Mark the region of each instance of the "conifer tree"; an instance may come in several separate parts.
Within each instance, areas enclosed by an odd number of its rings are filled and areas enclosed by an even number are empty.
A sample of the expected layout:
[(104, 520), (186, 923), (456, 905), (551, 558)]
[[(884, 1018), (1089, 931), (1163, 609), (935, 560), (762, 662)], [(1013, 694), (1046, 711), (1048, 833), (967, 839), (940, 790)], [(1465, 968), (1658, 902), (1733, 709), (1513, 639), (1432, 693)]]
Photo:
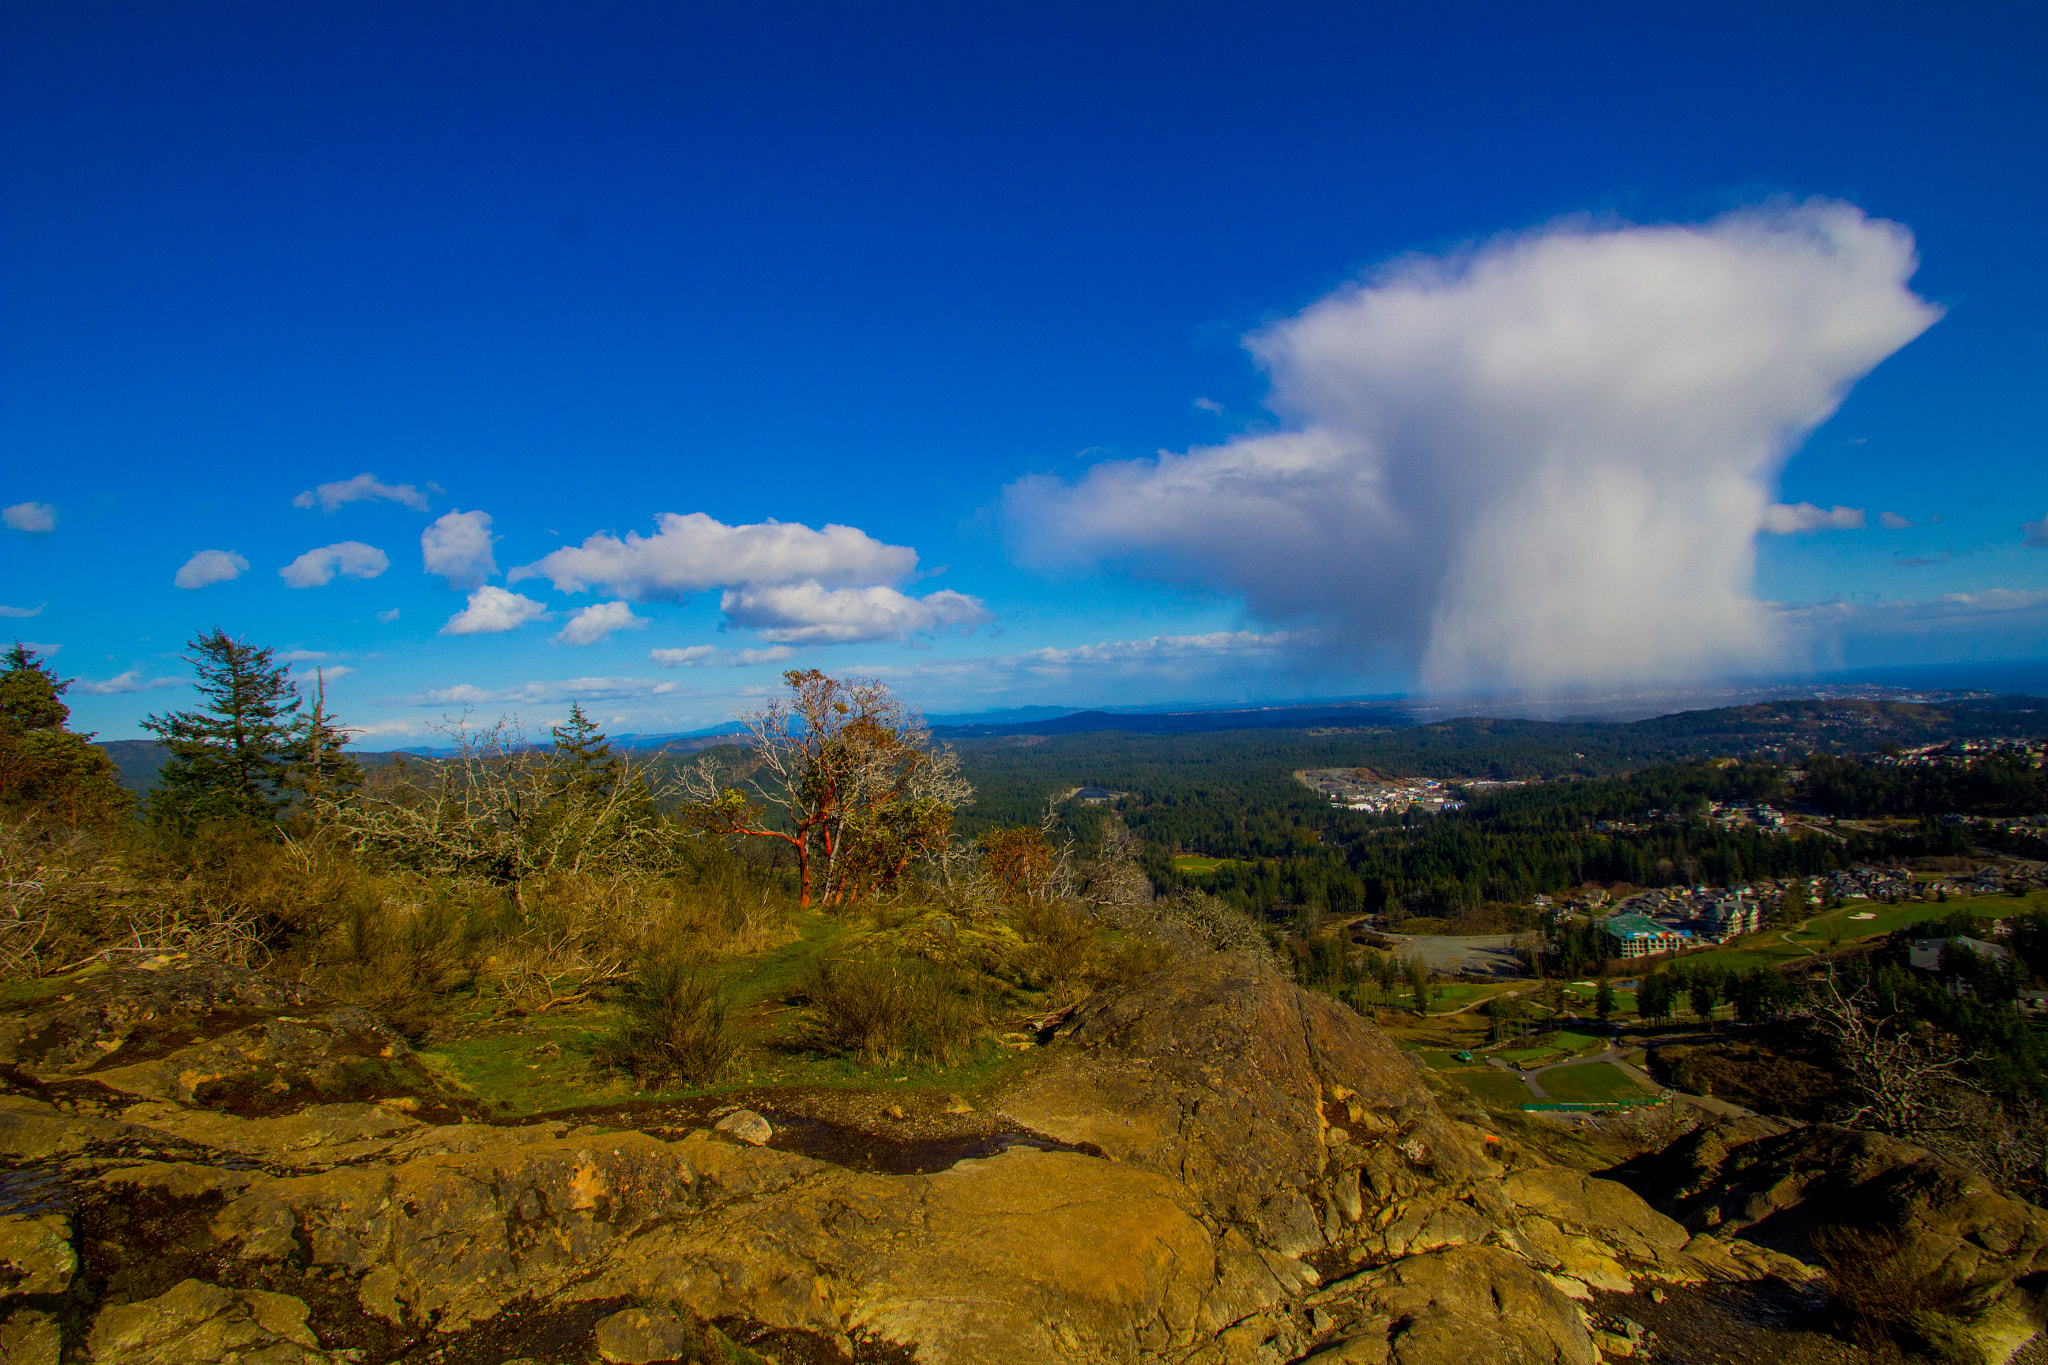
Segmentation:
[[(150, 800), (151, 815), (158, 820), (186, 828), (211, 820), (243, 818), (269, 822), (279, 817), (306, 776), (313, 749), (310, 718), (299, 714), (302, 702), (285, 666), (273, 662), (273, 650), (233, 639), (218, 627), (188, 643), (191, 653), (183, 656), (198, 674), (196, 686), (207, 702), (203, 709), (152, 715), (142, 724), (171, 750)], [(320, 738), (323, 748), (336, 734), (323, 717)]]
[(105, 753), (91, 744), (92, 736), (67, 730), (69, 710), (61, 698), (70, 683), (57, 677), (34, 651), (17, 640), (4, 656), (4, 669), (0, 669), (0, 809), (10, 814), (72, 826), (102, 823), (126, 813), (131, 799), (120, 784), (116, 768)]

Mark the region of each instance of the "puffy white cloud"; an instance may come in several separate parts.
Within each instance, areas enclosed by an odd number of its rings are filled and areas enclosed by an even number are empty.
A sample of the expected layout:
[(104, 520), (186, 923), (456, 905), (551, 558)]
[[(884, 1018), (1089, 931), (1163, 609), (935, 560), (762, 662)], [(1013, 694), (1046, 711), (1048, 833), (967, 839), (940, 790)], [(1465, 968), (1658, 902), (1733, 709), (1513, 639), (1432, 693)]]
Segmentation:
[(942, 590), (917, 599), (887, 586), (831, 589), (813, 581), (788, 585), (728, 589), (720, 603), (732, 623), (758, 631), (764, 639), (785, 644), (832, 644), (893, 639), (944, 629), (970, 629), (993, 618), (979, 599), (951, 590)]
[(218, 550), (204, 550), (194, 554), (178, 571), (174, 579), (175, 586), (182, 589), (193, 590), (218, 582), (234, 580), (249, 568), (248, 561), (238, 553)]
[(358, 579), (369, 579), (379, 576), (389, 568), (389, 559), (381, 549), (358, 541), (345, 541), (307, 551), (278, 571), (290, 588), (307, 588), (326, 585), (337, 575)]
[(1810, 503), (1796, 504), (1772, 503), (1763, 508), (1761, 529), (1767, 533), (1782, 535), (1827, 530), (1860, 529), (1866, 525), (1864, 510), (1838, 505), (1826, 510)]
[[(389, 500), (421, 512), (428, 510), (427, 494), (412, 484), (387, 485), (380, 482), (374, 474), (364, 473), (344, 481), (323, 483), (292, 498), (292, 506), (309, 509), (317, 505), (323, 512), (332, 513), (342, 506), (359, 501)], [(428, 484), (427, 493), (442, 491), (434, 485)]]
[(275, 655), (277, 661), (288, 664), (307, 662), (319, 662), (334, 657), (330, 652), (313, 650), (298, 649)]
[(1884, 511), (1879, 514), (1879, 525), (1885, 530), (1899, 530), (1912, 528), (1913, 524), (1909, 519), (1900, 514), (1889, 511)]
[(444, 635), (458, 636), (508, 632), (528, 622), (548, 615), (544, 604), (496, 586), (484, 585), (471, 592), (465, 608), (450, 618), (439, 632)]
[(146, 679), (138, 666), (105, 680), (74, 679), (72, 686), (78, 692), (91, 695), (112, 695), (173, 688), (184, 685), (185, 679), (170, 677)]
[(493, 551), (492, 518), (488, 513), (479, 510), (468, 512), (452, 511), (440, 517), (423, 531), (421, 538), (424, 572), (442, 577), (451, 588), (465, 590), (479, 586), (497, 572)]
[(2021, 528), (2024, 546), (2034, 548), (2048, 548), (2048, 515), (2039, 521), (2023, 523)]
[(914, 549), (880, 543), (856, 528), (829, 523), (820, 531), (799, 524), (775, 522), (730, 526), (702, 513), (660, 515), (654, 536), (593, 534), (578, 546), (559, 549), (532, 564), (516, 568), (507, 576), (510, 583), (533, 577), (546, 577), (559, 591), (577, 592), (600, 586), (629, 601), (674, 599), (716, 587), (781, 585), (807, 581), (833, 586), (897, 581), (913, 571), (918, 558)]
[(573, 645), (593, 645), (601, 642), (616, 630), (645, 628), (647, 620), (634, 616), (627, 602), (614, 601), (584, 607), (574, 614), (561, 632), (555, 637), (558, 642)]
[(30, 501), (9, 506), (0, 512), (0, 518), (9, 528), (26, 533), (47, 533), (53, 531), (56, 524), (56, 510), (52, 504)]
[(665, 668), (692, 667), (741, 667), (782, 662), (794, 656), (798, 651), (792, 647), (781, 645), (730, 652), (707, 644), (680, 648), (659, 648), (651, 650), (649, 657), (658, 666)]
[(550, 703), (564, 701), (623, 701), (669, 694), (678, 690), (678, 683), (626, 677), (590, 677), (555, 681), (536, 681), (509, 688), (485, 689), (467, 683), (386, 699), (383, 704), (398, 706), (470, 706)]
[(376, 613), (375, 619), (380, 623), (387, 624), (392, 623), (400, 619), (401, 612), (399, 608), (392, 608), (387, 610)]
[(0, 605), (0, 618), (19, 619), (32, 618), (41, 615), (47, 604), (42, 604), (32, 608), (25, 608)]
[(1764, 527), (1770, 487), (1790, 450), (1837, 407), (1850, 385), (1939, 316), (1906, 286), (1916, 265), (1910, 233), (1840, 203), (1740, 212), (1701, 226), (1554, 227), (1445, 259), (1406, 259), (1249, 338), (1287, 429), (1153, 459), (1099, 464), (1075, 485), (1040, 476), (1010, 486), (1006, 504), (1021, 560), (1048, 569), (1118, 560), (1157, 576), (1237, 595), (1262, 619), (1320, 625), (1332, 651), (1415, 664), (1430, 688), (1537, 690), (1686, 676), (1766, 662), (1773, 653), (1769, 614), (1751, 597), (1755, 534)]

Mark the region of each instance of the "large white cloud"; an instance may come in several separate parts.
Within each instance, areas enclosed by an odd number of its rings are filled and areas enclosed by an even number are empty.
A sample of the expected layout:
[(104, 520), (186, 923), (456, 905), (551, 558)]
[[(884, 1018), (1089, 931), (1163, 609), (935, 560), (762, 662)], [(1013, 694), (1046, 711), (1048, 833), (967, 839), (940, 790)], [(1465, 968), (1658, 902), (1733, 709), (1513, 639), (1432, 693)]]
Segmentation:
[(556, 638), (558, 642), (573, 645), (593, 645), (601, 642), (616, 630), (645, 628), (648, 623), (644, 618), (634, 616), (629, 605), (621, 600), (587, 606), (576, 612)]
[(916, 599), (888, 586), (829, 589), (813, 581), (798, 584), (727, 589), (720, 604), (732, 624), (756, 630), (764, 639), (783, 644), (833, 644), (894, 639), (946, 629), (967, 629), (993, 619), (980, 600), (949, 589)]
[(348, 578), (367, 579), (379, 576), (389, 568), (389, 559), (381, 549), (359, 541), (345, 541), (307, 551), (278, 571), (288, 587), (309, 588), (328, 584), (339, 574)]
[(603, 533), (590, 535), (581, 546), (561, 548), (532, 564), (513, 569), (508, 576), (510, 583), (537, 576), (549, 579), (558, 591), (577, 592), (600, 586), (629, 601), (676, 599), (716, 587), (790, 584), (808, 580), (831, 586), (899, 581), (913, 571), (918, 557), (913, 549), (881, 543), (857, 528), (830, 523), (818, 531), (799, 524), (775, 522), (730, 526), (702, 513), (660, 515), (652, 537), (629, 531), (624, 539)]
[(1405, 260), (1249, 338), (1287, 429), (1155, 459), (1099, 464), (1075, 485), (1040, 476), (1010, 486), (1006, 500), (1021, 559), (1044, 568), (1120, 560), (1152, 574), (1237, 595), (1261, 619), (1319, 624), (1332, 648), (1416, 664), (1429, 687), (1545, 689), (1698, 675), (1774, 657), (1769, 615), (1751, 596), (1755, 542), (1782, 462), (1861, 377), (1939, 316), (1906, 286), (1916, 264), (1910, 233), (1837, 202), (1730, 214), (1704, 226), (1556, 227), (1449, 258)]
[(54, 530), (56, 523), (56, 510), (52, 504), (31, 501), (8, 506), (0, 513), (0, 517), (10, 529), (32, 534), (48, 533)]
[[(427, 494), (412, 484), (388, 485), (381, 483), (374, 474), (364, 473), (347, 480), (325, 483), (296, 495), (292, 500), (292, 506), (309, 509), (317, 505), (325, 512), (330, 513), (347, 504), (360, 501), (389, 500), (422, 512), (428, 510)], [(430, 483), (428, 492), (442, 491)]]
[(503, 633), (516, 629), (526, 623), (547, 616), (547, 610), (544, 604), (495, 585), (483, 585), (470, 592), (465, 608), (451, 617), (441, 629), (440, 634), (455, 636)]
[(464, 590), (477, 587), (497, 572), (493, 551), (492, 517), (481, 510), (468, 512), (452, 511), (440, 517), (423, 531), (421, 538), (424, 572), (444, 577), (449, 587)]
[(193, 590), (218, 582), (231, 581), (249, 568), (248, 561), (238, 553), (218, 550), (203, 550), (192, 555), (180, 568), (174, 578), (175, 586), (182, 589)]

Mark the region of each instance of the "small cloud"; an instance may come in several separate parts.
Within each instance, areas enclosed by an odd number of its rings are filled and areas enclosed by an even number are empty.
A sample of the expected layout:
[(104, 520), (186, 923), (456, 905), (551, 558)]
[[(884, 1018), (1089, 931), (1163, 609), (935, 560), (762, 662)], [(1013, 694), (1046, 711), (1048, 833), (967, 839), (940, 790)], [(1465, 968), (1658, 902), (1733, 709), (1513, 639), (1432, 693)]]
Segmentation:
[(1813, 504), (1803, 502), (1795, 505), (1771, 504), (1764, 508), (1762, 528), (1765, 532), (1782, 535), (1826, 530), (1861, 529), (1866, 525), (1864, 509), (1836, 505), (1830, 509), (1823, 509)]
[(0, 605), (0, 618), (19, 619), (25, 619), (39, 616), (44, 610), (47, 603), (31, 608), (25, 608)]
[(777, 646), (733, 652), (706, 645), (681, 648), (651, 649), (649, 658), (658, 666), (665, 668), (690, 667), (742, 667), (783, 662), (799, 652), (790, 646)]
[(145, 680), (138, 666), (104, 681), (77, 679), (72, 682), (77, 691), (90, 695), (114, 695), (178, 687), (184, 684), (184, 679), (165, 677)]
[(421, 537), (424, 571), (442, 577), (450, 588), (465, 590), (478, 587), (497, 572), (492, 547), (492, 516), (480, 510), (466, 513), (454, 511), (445, 514), (425, 529)]
[(52, 504), (31, 501), (8, 506), (0, 514), (0, 518), (8, 527), (24, 533), (39, 534), (53, 531), (56, 524), (56, 510)]
[(332, 657), (328, 652), (308, 650), (294, 650), (276, 656), (278, 661), (288, 664), (323, 661)]
[(317, 673), (323, 680), (331, 682), (354, 674), (357, 670), (347, 665), (317, 664), (310, 668), (303, 668), (299, 670), (302, 674)]
[[(396, 502), (420, 512), (428, 510), (427, 495), (412, 484), (384, 485), (373, 474), (365, 473), (348, 480), (326, 483), (301, 493), (292, 499), (292, 506), (308, 509), (318, 505), (323, 512), (331, 513), (343, 506), (354, 502), (384, 500)], [(437, 486), (428, 484), (427, 492), (440, 492)]]
[(60, 643), (47, 643), (25, 640), (20, 642), (25, 649), (49, 657), (53, 657), (65, 647)]
[(1931, 523), (1938, 524), (1942, 522), (1944, 518), (1942, 513), (1934, 513), (1930, 518)]
[(485, 585), (471, 592), (465, 609), (451, 617), (441, 630), (440, 634), (456, 636), (508, 632), (532, 620), (544, 618), (548, 612), (543, 604), (500, 587)]
[(979, 599), (953, 590), (941, 590), (916, 599), (888, 586), (833, 589), (811, 582), (796, 585), (726, 590), (721, 599), (722, 608), (732, 624), (757, 631), (767, 641), (785, 644), (831, 644), (903, 639), (911, 635), (947, 630), (967, 631), (995, 619)]
[(194, 554), (179, 570), (174, 579), (175, 586), (182, 589), (193, 590), (218, 582), (231, 581), (249, 568), (248, 561), (238, 553), (219, 550), (204, 550)]
[(1191, 404), (1196, 408), (1217, 415), (1222, 415), (1224, 411), (1223, 405), (1218, 401), (1205, 397), (1196, 397)]
[(2048, 516), (2044, 516), (2043, 520), (2022, 524), (2023, 545), (2032, 548), (2041, 548), (2048, 549)]
[(560, 643), (583, 646), (600, 643), (616, 630), (645, 628), (647, 620), (634, 616), (627, 602), (614, 601), (585, 607), (576, 612), (564, 628), (555, 638)]
[(388, 624), (397, 621), (400, 617), (400, 609), (394, 608), (376, 613), (375, 619), (380, 623)]
[(1900, 530), (1912, 528), (1913, 524), (1908, 518), (1894, 512), (1886, 511), (1879, 515), (1879, 524), (1883, 529), (1892, 530)]
[(337, 575), (364, 580), (379, 576), (389, 568), (389, 559), (383, 550), (358, 541), (345, 541), (307, 551), (278, 571), (289, 587), (300, 589), (327, 585)]

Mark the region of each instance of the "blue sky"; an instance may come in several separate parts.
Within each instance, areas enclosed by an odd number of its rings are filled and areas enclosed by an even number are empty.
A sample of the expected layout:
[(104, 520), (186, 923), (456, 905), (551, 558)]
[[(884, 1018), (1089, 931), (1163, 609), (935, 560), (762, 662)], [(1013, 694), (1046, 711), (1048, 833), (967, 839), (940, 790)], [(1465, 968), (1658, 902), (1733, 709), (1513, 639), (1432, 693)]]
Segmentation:
[(214, 624), (337, 670), (329, 695), (371, 745), (408, 742), (453, 708), (546, 723), (578, 697), (620, 731), (716, 724), (794, 665), (880, 674), (928, 709), (1633, 685), (1781, 668), (2048, 656), (2048, 272), (2042, 264), (2048, 15), (2039, 5), (1888, 6), (1241, 6), (107, 5), (68, 0), (0, 11), (5, 217), (0, 222), (0, 606), (73, 677), (77, 721), (116, 739), (149, 711), (185, 704), (181, 642)]

